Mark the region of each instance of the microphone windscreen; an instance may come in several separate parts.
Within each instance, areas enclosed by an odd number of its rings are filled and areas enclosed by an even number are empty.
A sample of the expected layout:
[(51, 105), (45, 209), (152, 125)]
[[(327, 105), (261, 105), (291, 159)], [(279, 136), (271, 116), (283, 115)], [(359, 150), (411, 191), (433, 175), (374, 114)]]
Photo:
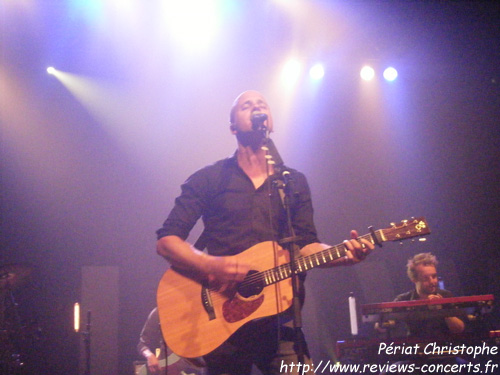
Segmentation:
[(267, 119), (268, 118), (267, 114), (258, 112), (254, 112), (251, 116), (252, 127), (255, 131), (259, 130), (264, 127), (265, 128), (263, 124)]

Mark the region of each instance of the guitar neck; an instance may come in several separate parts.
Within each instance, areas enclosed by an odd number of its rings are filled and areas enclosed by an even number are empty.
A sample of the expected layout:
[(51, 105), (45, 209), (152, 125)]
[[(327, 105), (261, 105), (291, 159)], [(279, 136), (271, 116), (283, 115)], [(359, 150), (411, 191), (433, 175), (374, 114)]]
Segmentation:
[[(345, 256), (347, 252), (344, 242), (305, 257), (299, 257), (295, 260), (293, 270), (290, 263), (283, 264), (279, 266), (263, 271), (254, 273), (240, 284), (242, 288), (250, 288), (256, 285), (264, 287), (281, 281), (292, 276), (292, 272), (298, 274), (341, 258)], [(373, 230), (370, 226), (370, 233), (360, 236), (359, 238), (380, 246), (382, 242), (391, 241), (400, 241), (414, 237), (418, 237), (430, 234), (430, 229), (424, 217), (408, 219), (398, 224), (391, 223), (391, 227), (383, 229)]]
[[(295, 263), (297, 272), (299, 273), (310, 270), (315, 267), (323, 265), (330, 262), (341, 258), (346, 256), (347, 251), (344, 243), (342, 243), (331, 247), (316, 253), (312, 254), (308, 256), (298, 258)], [(364, 239), (374, 244), (380, 243), (384, 241), (383, 236), (381, 230), (373, 232), (377, 239), (374, 239), (372, 234), (366, 234), (357, 238)]]
[[(305, 272), (314, 268), (339, 259), (346, 256), (347, 252), (344, 242), (342, 243), (318, 252), (304, 257), (300, 257), (295, 260), (295, 273), (297, 274)], [(289, 262), (262, 272), (260, 272), (262, 278), (260, 281), (266, 286), (276, 283), (292, 276), (292, 268)], [(360, 239), (365, 239), (373, 244), (380, 243), (385, 241), (381, 230), (373, 231), (373, 234), (366, 234), (358, 238)], [(255, 280), (256, 275), (253, 275), (253, 280)], [(373, 237), (374, 234), (376, 238)]]

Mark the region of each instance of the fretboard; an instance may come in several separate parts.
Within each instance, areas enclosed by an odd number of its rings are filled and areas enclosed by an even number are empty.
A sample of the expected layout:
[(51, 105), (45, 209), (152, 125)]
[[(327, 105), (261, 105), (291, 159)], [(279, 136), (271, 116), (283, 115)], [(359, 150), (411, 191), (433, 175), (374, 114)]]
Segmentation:
[[(331, 247), (310, 255), (302, 257), (298, 257), (295, 261), (295, 273), (297, 274), (305, 272), (311, 269), (342, 258), (346, 256), (347, 252), (346, 245), (343, 243)], [(257, 283), (266, 286), (279, 282), (292, 276), (292, 268), (290, 263), (287, 263), (252, 275), (250, 279), (242, 281), (245, 283)], [(378, 230), (373, 232), (377, 238), (377, 241), (374, 240), (372, 234), (367, 234), (359, 237), (359, 239), (365, 239), (373, 244), (383, 242), (384, 240), (381, 230)]]

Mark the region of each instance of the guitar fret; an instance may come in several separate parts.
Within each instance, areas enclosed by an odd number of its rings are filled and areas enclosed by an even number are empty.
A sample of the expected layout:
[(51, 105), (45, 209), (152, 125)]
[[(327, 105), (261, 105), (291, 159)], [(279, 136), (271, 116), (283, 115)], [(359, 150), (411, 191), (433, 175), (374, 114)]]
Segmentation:
[(316, 266), (318, 266), (322, 264), (322, 259), (321, 261), (320, 256), (323, 256), (319, 253), (317, 253), (316, 255), (315, 253)]
[(268, 276), (268, 271), (265, 271), (264, 274), (265, 280), (267, 285), (270, 285), (271, 284), (269, 279)]
[(301, 262), (300, 264), (300, 259), (298, 259), (297, 262), (297, 269), (300, 271), (298, 272), (303, 272)]
[(287, 264), (285, 268), (286, 273), (286, 277), (290, 277), (291, 275), (291, 269), (289, 264)]

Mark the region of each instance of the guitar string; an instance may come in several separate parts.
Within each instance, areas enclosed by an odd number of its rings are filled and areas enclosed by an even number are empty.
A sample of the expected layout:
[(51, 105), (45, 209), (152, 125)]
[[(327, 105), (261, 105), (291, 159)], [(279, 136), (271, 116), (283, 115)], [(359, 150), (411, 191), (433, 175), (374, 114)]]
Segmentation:
[[(302, 268), (306, 271), (316, 266), (340, 259), (341, 257), (345, 256), (346, 249), (344, 244), (338, 244), (322, 251), (303, 257), (297, 259), (296, 262), (298, 265), (299, 272), (303, 272)], [(291, 276), (291, 272), (290, 263), (285, 263), (274, 268), (256, 273), (251, 275), (241, 282), (240, 286), (243, 284), (249, 286), (255, 285), (257, 283), (261, 283), (269, 277), (272, 281), (269, 285), (283, 280)], [(367, 240), (373, 243), (373, 238), (371, 234), (366, 234), (359, 237), (358, 238)], [(340, 254), (332, 259), (332, 257), (332, 252)], [(331, 258), (329, 261), (325, 261), (326, 258)], [(282, 274), (286, 275), (283, 278)], [(321, 258), (323, 262), (319, 261)]]
[[(344, 244), (339, 244), (307, 256), (298, 258), (296, 261), (299, 272), (303, 272), (302, 268), (306, 271), (319, 265), (342, 258), (345, 254), (347, 250)], [(291, 277), (291, 270), (290, 263), (285, 263), (267, 270), (254, 273), (243, 280), (240, 284), (249, 287), (259, 284), (264, 284), (264, 287), (271, 285)], [(374, 243), (373, 235), (369, 233), (358, 237), (360, 239), (364, 239)], [(326, 262), (326, 258), (332, 258), (334, 251), (338, 255)], [(269, 284), (266, 280), (268, 279), (272, 281)]]
[[(245, 286), (250, 287), (264, 283), (264, 287), (286, 279), (291, 276), (291, 270), (290, 263), (285, 263), (273, 268), (258, 272), (247, 277), (239, 284)], [(339, 244), (307, 256), (299, 258), (296, 261), (299, 274), (303, 268), (306, 271), (318, 265), (328, 263), (329, 261), (324, 261), (325, 259), (334, 257), (331, 261), (337, 260), (343, 257), (347, 251), (344, 244)], [(373, 242), (372, 234), (367, 234), (359, 237), (360, 239), (364, 239)], [(266, 278), (272, 281), (269, 283), (265, 282)], [(322, 258), (323, 262), (317, 260)], [(208, 288), (213, 291), (217, 289)]]
[[(274, 277), (278, 282), (291, 276), (291, 270), (290, 263), (285, 263), (274, 268), (256, 273), (249, 276), (239, 284), (249, 284), (251, 285), (257, 282), (260, 282), (268, 277), (272, 279)], [(345, 252), (345, 247), (342, 245), (336, 245), (336, 246), (326, 249), (314, 254), (309, 255), (309, 256), (297, 259), (296, 263), (298, 264), (297, 270), (305, 269), (306, 271), (310, 269), (309, 265), (307, 264), (308, 260), (315, 258), (319, 255), (324, 256), (325, 254), (329, 258), (331, 257), (327, 255), (331, 253), (333, 249), (338, 250), (338, 253)], [(331, 259), (332, 261), (340, 258), (344, 255)], [(311, 261), (314, 263), (319, 263), (316, 265), (322, 264), (317, 262)], [(285, 273), (285, 277), (280, 276)]]
[[(322, 259), (331, 258), (332, 252), (334, 252), (340, 255), (330, 260), (333, 261), (345, 256), (346, 249), (344, 244), (338, 244), (322, 251), (303, 257), (297, 259), (296, 262), (298, 265), (297, 269), (301, 270), (302, 268), (306, 271), (318, 265), (324, 264), (329, 262), (322, 262), (318, 261), (318, 256), (322, 258)], [(240, 285), (244, 284), (251, 286), (264, 280), (268, 277), (276, 280), (276, 282), (283, 280), (291, 276), (291, 272), (290, 263), (286, 263), (268, 270), (258, 272), (249, 276), (244, 280), (242, 281)], [(371, 234), (367, 234), (359, 237), (361, 239), (365, 239), (369, 241), (373, 241)], [(307, 263), (312, 264), (311, 268)], [(285, 277), (280, 276), (284, 273)]]

